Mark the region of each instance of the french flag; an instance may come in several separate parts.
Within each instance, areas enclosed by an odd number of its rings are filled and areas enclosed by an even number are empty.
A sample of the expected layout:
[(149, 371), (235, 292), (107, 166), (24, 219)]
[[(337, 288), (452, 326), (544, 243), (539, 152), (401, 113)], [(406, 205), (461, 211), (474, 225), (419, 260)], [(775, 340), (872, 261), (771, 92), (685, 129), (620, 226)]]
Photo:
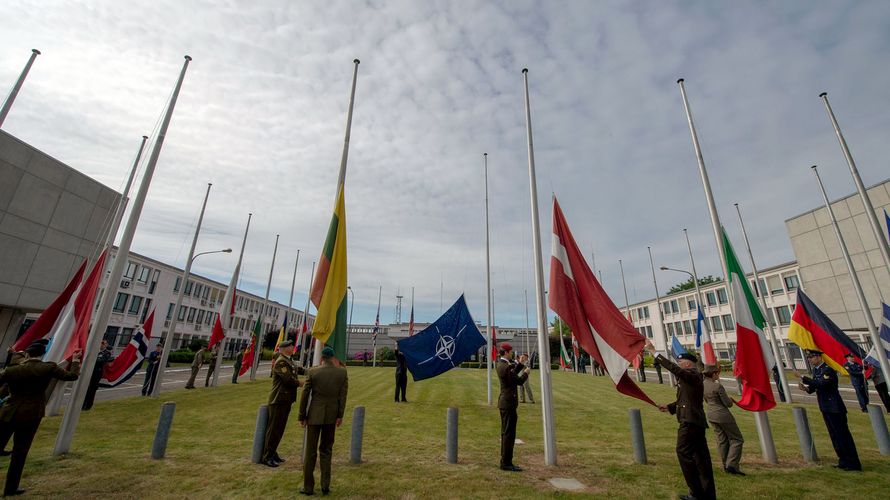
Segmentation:
[(155, 312), (153, 307), (143, 326), (132, 338), (120, 355), (103, 367), (103, 374), (98, 385), (105, 387), (114, 387), (126, 381), (139, 371), (142, 366), (143, 360), (147, 357), (148, 344), (151, 338)]

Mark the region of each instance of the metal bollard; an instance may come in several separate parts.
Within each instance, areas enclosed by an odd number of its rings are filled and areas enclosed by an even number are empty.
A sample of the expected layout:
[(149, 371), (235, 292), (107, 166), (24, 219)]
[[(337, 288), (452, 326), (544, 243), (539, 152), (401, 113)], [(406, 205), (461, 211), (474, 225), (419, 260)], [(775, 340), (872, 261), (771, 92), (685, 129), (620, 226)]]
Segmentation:
[(867, 408), (869, 416), (878, 446), (879, 450), (882, 455), (890, 455), (890, 436), (883, 414), (883, 408), (879, 405), (873, 404), (869, 404)]
[(155, 437), (153, 442), (151, 456), (152, 459), (163, 459), (164, 457), (175, 411), (175, 402), (165, 402), (162, 406)]
[(799, 407), (792, 407), (792, 411), (798, 435), (802, 456), (805, 462), (813, 462), (818, 461), (818, 457), (810, 429), (805, 408)]
[(634, 408), (628, 410), (630, 421), (631, 437), (634, 454), (634, 462), (640, 464), (647, 464), (647, 456), (644, 439), (640, 409)]
[(362, 444), (365, 410), (365, 406), (358, 406), (354, 408), (353, 417), (351, 436), (350, 459), (350, 463), (355, 464), (361, 464)]
[(446, 458), (448, 463), (456, 464), (458, 460), (458, 416), (459, 412), (458, 408), (452, 407), (447, 408), (446, 425)]
[(261, 405), (258, 410), (254, 436), (251, 461), (256, 464), (260, 463), (262, 459), (263, 450), (265, 442), (265, 436), (268, 423), (268, 405)]

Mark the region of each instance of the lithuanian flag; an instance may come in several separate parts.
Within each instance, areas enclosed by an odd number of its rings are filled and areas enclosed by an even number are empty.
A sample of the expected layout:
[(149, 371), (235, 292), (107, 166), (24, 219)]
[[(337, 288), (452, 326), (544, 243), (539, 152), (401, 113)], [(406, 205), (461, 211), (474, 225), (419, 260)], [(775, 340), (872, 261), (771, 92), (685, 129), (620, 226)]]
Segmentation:
[(841, 374), (848, 375), (843, 366), (846, 361), (845, 357), (847, 353), (853, 353), (855, 362), (861, 364), (866, 353), (826, 315), (815, 304), (802, 290), (798, 288), (796, 305), (792, 317), (792, 321), (788, 331), (788, 338), (802, 349), (823, 351), (823, 361)]
[(346, 303), (347, 284), (346, 219), (344, 185), (341, 184), (322, 254), (320, 258), (311, 293), (311, 300), (318, 310), (311, 334), (319, 341), (333, 348), (337, 357), (342, 360), (346, 358), (347, 302)]

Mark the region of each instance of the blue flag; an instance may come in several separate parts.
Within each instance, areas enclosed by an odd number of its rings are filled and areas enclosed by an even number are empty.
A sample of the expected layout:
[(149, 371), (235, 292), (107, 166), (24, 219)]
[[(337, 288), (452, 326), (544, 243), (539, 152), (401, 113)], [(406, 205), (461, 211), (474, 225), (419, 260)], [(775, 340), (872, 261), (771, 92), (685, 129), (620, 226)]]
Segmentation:
[(697, 310), (696, 330), (695, 347), (699, 350), (701, 347), (701, 341), (703, 325), (705, 318), (700, 307), (698, 307)]
[(687, 350), (681, 345), (676, 336), (672, 336), (672, 343), (671, 348), (672, 356), (677, 359), (680, 354), (687, 353)]
[[(879, 336), (886, 354), (890, 358), (890, 306), (882, 302), (882, 322), (879, 328)], [(879, 369), (880, 364), (877, 358), (876, 346), (872, 346), (864, 360)]]
[(422, 331), (412, 336), (398, 341), (398, 348), (406, 358), (406, 364), (415, 381), (434, 377), (455, 367), (467, 359), (487, 342), (476, 326), (467, 308), (463, 294), (457, 301), (436, 321)]

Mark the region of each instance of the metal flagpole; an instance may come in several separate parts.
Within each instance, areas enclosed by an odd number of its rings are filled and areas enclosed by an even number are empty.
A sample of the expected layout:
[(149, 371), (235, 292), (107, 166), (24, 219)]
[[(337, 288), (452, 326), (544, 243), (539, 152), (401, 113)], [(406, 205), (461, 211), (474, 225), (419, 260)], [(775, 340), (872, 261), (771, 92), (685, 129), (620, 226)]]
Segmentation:
[[(630, 322), (630, 313), (628, 297), (626, 288), (626, 284), (623, 269), (623, 264), (621, 259), (619, 259), (619, 265), (621, 278), (622, 282), (625, 301), (625, 311), (626, 317)], [(639, 370), (634, 370), (635, 378), (639, 383), (640, 379)]]
[(535, 262), (536, 306), (538, 329), (538, 349), (540, 364), (542, 415), (545, 464), (551, 466), (557, 465), (557, 455), (553, 417), (549, 338), (549, 333), (547, 323), (547, 308), (544, 295), (544, 280), (536, 180), (528, 85), (528, 69), (522, 69), (524, 84), (525, 110), (526, 115), (531, 211), (533, 247)]
[(269, 297), (277, 252), (277, 248), (280, 235), (276, 235), (275, 245), (273, 251), (273, 256), (266, 291), (262, 308), (259, 313), (260, 321), (263, 326), (260, 332), (261, 338), (256, 338), (256, 345), (254, 355), (254, 361), (251, 368), (250, 379), (251, 381), (255, 380), (259, 362), (260, 362), (263, 343), (266, 334), (265, 327), (265, 318), (268, 314), (268, 309)]
[(827, 93), (824, 92), (820, 94), (829, 116), (858, 191), (870, 224), (878, 243), (885, 265), (890, 271), (890, 244), (885, 236), (875, 213), (874, 205), (871, 203), (870, 198), (864, 185), (850, 151), (828, 100)]
[[(664, 344), (664, 348), (666, 352), (670, 352), (670, 348), (665, 325), (663, 312), (660, 300), (660, 296), (659, 292), (651, 249), (651, 247), (647, 247), (650, 263), (656, 297), (656, 305), (658, 310), (659, 324), (661, 331)], [(672, 387), (675, 383), (673, 373), (668, 372), (669, 382)]]
[(812, 169), (815, 175), (821, 191), (825, 204), (827, 210), (831, 219), (849, 273), (866, 323), (873, 346), (876, 346), (874, 350), (878, 359), (882, 373), (886, 376), (890, 371), (890, 365), (887, 358), (885, 349), (882, 349), (883, 343), (879, 336), (875, 322), (870, 310), (860, 281), (857, 274), (841, 231), (836, 219), (828, 197), (818, 172), (817, 166), (813, 165)]
[[(294, 291), (295, 289), (295, 283), (299, 260), (300, 251), (298, 248), (297, 252), (295, 264), (294, 271), (292, 279), (292, 285), (289, 297), (288, 308), (287, 312), (285, 314), (285, 319), (292, 308)], [(287, 340), (289, 335), (285, 326), (284, 336), (284, 340)], [(295, 323), (295, 314), (292, 320), (292, 324)]]
[(316, 262), (313, 260), (311, 272), (309, 276), (310, 280), (309, 287), (307, 293), (307, 299), (304, 311), (303, 310), (302, 320), (299, 327), (298, 338), (298, 343), (300, 347), (300, 366), (305, 367), (308, 348), (308, 346), (304, 346), (305, 341), (306, 341), (304, 333), (304, 324), (306, 325), (306, 329), (308, 332), (308, 317), (310, 305), (310, 298)]
[[(225, 342), (225, 334), (229, 327), (229, 322), (233, 321), (231, 313), (232, 307), (232, 303), (235, 299), (237, 292), (237, 287), (247, 240), (252, 213), (249, 213), (247, 223), (242, 241), (242, 244), (237, 263), (234, 269), (232, 278), (223, 300), (224, 305), (219, 309), (225, 312), (225, 317), (220, 313), (220, 323), (223, 329), (224, 334), (224, 338), (220, 340), (221, 344)], [(213, 371), (214, 374), (211, 383), (212, 388), (218, 386), (222, 360), (220, 354), (216, 358), (216, 364)], [(231, 296), (228, 295), (231, 290)]]
[[(105, 248), (111, 248), (118, 232), (129, 200), (129, 194), (148, 138), (147, 136), (142, 136), (142, 140), (123, 191), (117, 205), (115, 216), (111, 227), (106, 239)], [(98, 254), (94, 257), (98, 258)]]
[[(696, 297), (697, 307), (700, 309), (703, 303), (703, 297), (700, 290), (699, 280), (697, 276), (697, 272), (695, 267), (693, 255), (687, 229), (685, 227), (683, 231), (687, 246), (690, 258), (692, 270), (692, 278), (694, 282), (694, 287), (696, 291)], [(711, 329), (707, 318), (704, 319), (702, 327), (708, 335), (711, 341), (713, 347), (715, 344), (715, 340), (710, 334)], [(704, 359), (704, 347), (703, 344), (701, 354)], [(698, 311), (696, 311), (696, 324), (698, 321)], [(770, 334), (772, 334), (772, 330), (770, 330)]]
[(382, 294), (382, 285), (380, 285), (378, 295), (378, 302), (377, 315), (375, 321), (375, 329), (378, 330), (374, 333), (374, 337), (372, 340), (372, 351), (373, 349), (372, 358), (372, 367), (376, 367), (377, 335), (379, 335), (379, 318), (381, 302)]
[[(525, 352), (530, 356), (531, 356), (529, 336), (530, 325), (529, 323), (528, 302), (528, 298), (527, 289), (524, 290), (525, 302), (526, 329), (525, 336)], [(530, 366), (532, 365), (531, 358), (529, 358)]]
[(21, 74), (0, 110), (0, 126), (1, 128), (30, 70), (37, 56), (42, 53), (36, 49), (32, 49), (32, 53)]
[[(729, 287), (728, 272), (722, 242), (721, 227), (708, 176), (687, 96), (683, 78), (677, 80), (680, 90), (695, 152), (712, 224), (712, 228), (720, 259), (725, 286)], [(773, 440), (767, 412), (753, 412), (757, 429), (762, 452), (765, 460), (771, 463), (777, 463), (777, 457)], [(727, 288), (727, 294), (732, 308), (732, 294)]]
[(488, 178), (487, 157), (487, 153), (483, 153), (485, 196), (486, 222), (485, 226), (486, 230), (486, 289), (487, 311), (487, 324), (486, 328), (487, 358), (486, 368), (487, 376), (487, 397), (488, 405), (492, 405), (492, 364), (491, 359), (494, 346), (491, 338), (492, 312), (491, 282), (490, 271), (490, 238), (489, 215)]
[(760, 304), (766, 319), (770, 343), (775, 358), (777, 362), (777, 369), (784, 394), (788, 403), (792, 403), (792, 397), (784, 368), (784, 364), (773, 327), (769, 320), (768, 313), (768, 308), (765, 299), (765, 295), (764, 291), (759, 289), (760, 281), (758, 270), (753, 255), (745, 227), (740, 211), (739, 204), (735, 203), (734, 205), (736, 209), (751, 263), (753, 273), (755, 280), (755, 286), (760, 299)]
[(170, 352), (172, 348), (173, 340), (178, 322), (178, 312), (181, 306), (187, 285), (197, 242), (202, 224), (210, 191), (212, 184), (208, 183), (207, 188), (197, 224), (183, 274), (180, 288), (175, 305), (172, 312), (171, 323), (168, 337), (165, 341), (157, 371), (154, 385), (152, 391), (151, 396), (156, 397), (160, 395), (161, 389)]
[[(106, 329), (112, 306), (116, 298), (113, 293), (104, 293), (99, 302), (99, 307), (88, 338), (81, 371), (84, 375), (77, 380), (63, 417), (52, 455), (57, 456), (68, 452), (78, 423), (83, 403), (90, 381), (89, 375), (93, 370), (100, 345)], [(115, 261), (108, 280), (110, 291), (115, 283), (119, 283), (128, 258), (130, 248), (166, 134), (191, 57), (186, 55), (185, 60), (173, 92), (149, 160), (145, 170), (143, 179), (134, 201), (130, 216), (124, 231)]]

